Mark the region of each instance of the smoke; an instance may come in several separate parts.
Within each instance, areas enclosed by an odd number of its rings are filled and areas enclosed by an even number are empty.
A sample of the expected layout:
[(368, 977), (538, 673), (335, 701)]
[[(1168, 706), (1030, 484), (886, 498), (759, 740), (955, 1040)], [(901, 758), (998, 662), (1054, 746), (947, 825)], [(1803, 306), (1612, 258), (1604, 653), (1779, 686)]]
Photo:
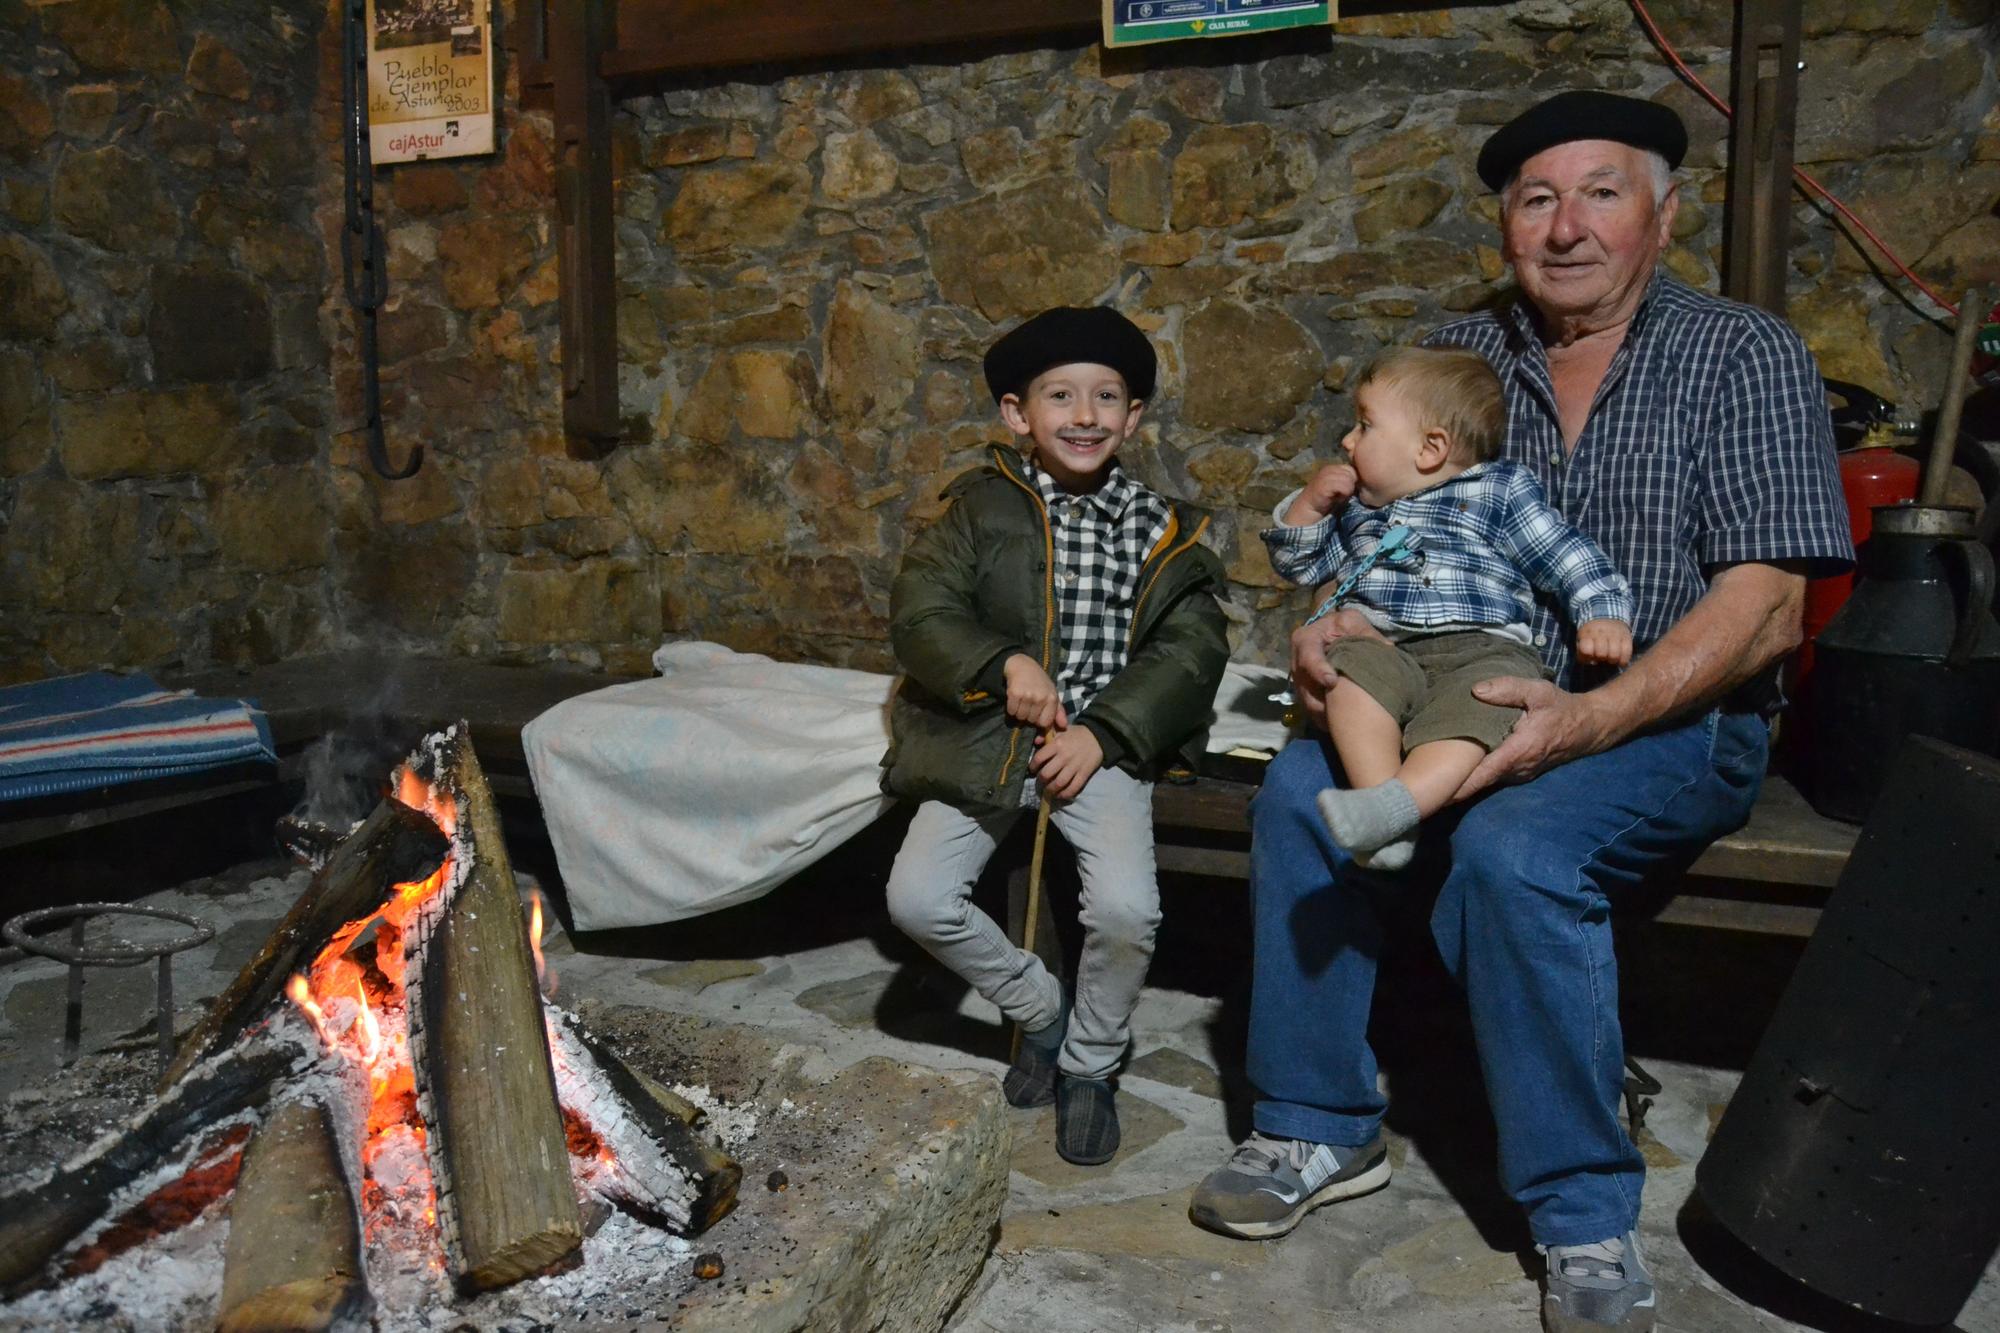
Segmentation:
[(392, 771), (405, 756), (407, 748), (388, 734), (380, 718), (351, 720), (347, 728), (330, 732), (306, 749), (305, 793), (292, 815), (304, 821), (344, 830), (361, 821), (387, 791)]

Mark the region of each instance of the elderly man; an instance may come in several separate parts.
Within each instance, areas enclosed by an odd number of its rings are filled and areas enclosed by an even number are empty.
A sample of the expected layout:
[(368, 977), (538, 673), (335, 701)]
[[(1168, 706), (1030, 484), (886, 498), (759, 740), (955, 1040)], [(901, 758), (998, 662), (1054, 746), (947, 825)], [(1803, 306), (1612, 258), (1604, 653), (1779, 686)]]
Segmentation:
[[(1523, 1207), (1547, 1268), (1543, 1321), (1548, 1329), (1652, 1329), (1657, 1297), (1635, 1241), (1645, 1164), (1618, 1120), (1624, 1059), (1609, 916), (1613, 900), (1655, 871), (1686, 865), (1708, 842), (1744, 824), (1764, 774), (1776, 665), (1799, 641), (1803, 583), (1852, 559), (1823, 393), (1812, 357), (1791, 329), (1763, 312), (1696, 292), (1660, 271), (1678, 203), (1669, 173), (1686, 151), (1686, 129), (1669, 109), (1608, 94), (1573, 91), (1547, 100), (1493, 134), (1478, 159), (1482, 180), (1501, 193), (1504, 246), (1523, 299), (1442, 327), (1426, 341), (1481, 351), (1506, 385), (1510, 423), (1504, 455), (1532, 469), (1558, 509), (1607, 551), (1634, 587), (1638, 655), (1626, 671), (1587, 690), (1570, 679), (1573, 628), (1544, 603), (1532, 628), (1550, 679), (1501, 679), (1476, 687), (1480, 698), (1526, 710), (1511, 734), (1468, 778), (1449, 842), (1423, 851), (1447, 866), (1430, 921), (1443, 961), (1466, 990), (1499, 1144), (1502, 1184)], [(1261, 1239), (1286, 1234), (1312, 1208), (1387, 1184), (1376, 1061), (1365, 1037), (1390, 885), (1353, 865), (1316, 816), (1314, 794), (1342, 777), (1327, 739), (1307, 737), (1275, 758), (1252, 810), (1255, 962), (1247, 1072), (1260, 1091), (1252, 1137), (1195, 1192), (1192, 1220), (1227, 1235)], [(1294, 677), (1309, 715), (1323, 720), (1329, 638), (1374, 631), (1354, 613), (1339, 613), (1293, 635)]]

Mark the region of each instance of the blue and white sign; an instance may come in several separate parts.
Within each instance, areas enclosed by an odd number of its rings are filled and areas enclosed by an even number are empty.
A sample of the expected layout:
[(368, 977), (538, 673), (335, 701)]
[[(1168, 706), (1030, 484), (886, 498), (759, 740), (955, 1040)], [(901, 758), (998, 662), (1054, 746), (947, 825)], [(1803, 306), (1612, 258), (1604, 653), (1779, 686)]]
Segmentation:
[(1226, 36), (1332, 22), (1338, 16), (1332, 0), (1105, 0), (1104, 25), (1106, 46), (1119, 46), (1182, 38)]

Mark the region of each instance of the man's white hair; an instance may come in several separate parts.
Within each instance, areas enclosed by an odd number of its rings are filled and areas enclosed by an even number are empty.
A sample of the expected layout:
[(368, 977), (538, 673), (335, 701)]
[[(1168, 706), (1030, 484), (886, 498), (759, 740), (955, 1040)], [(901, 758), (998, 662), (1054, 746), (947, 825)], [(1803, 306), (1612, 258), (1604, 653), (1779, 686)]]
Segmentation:
[[(1663, 205), (1674, 184), (1672, 172), (1663, 155), (1654, 150), (1640, 149), (1648, 169), (1656, 211)], [(1519, 167), (1510, 176), (1500, 192), (1501, 210), (1503, 219), (1510, 209), (1514, 188), (1519, 178)]]

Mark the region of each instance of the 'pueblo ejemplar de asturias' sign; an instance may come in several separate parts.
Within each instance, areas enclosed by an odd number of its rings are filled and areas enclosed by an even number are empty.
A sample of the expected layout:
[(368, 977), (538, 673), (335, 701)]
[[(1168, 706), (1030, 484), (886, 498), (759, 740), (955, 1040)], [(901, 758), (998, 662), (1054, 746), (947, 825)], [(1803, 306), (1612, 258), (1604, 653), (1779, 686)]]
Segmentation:
[(1178, 39), (1235, 36), (1286, 28), (1332, 23), (1337, 17), (1337, 4), (1330, 0), (1104, 0), (1104, 45), (1114, 47)]
[(377, 164), (490, 153), (494, 148), (492, 93), (492, 29), (490, 0), (370, 0), (368, 7), (368, 110), (372, 160)]

